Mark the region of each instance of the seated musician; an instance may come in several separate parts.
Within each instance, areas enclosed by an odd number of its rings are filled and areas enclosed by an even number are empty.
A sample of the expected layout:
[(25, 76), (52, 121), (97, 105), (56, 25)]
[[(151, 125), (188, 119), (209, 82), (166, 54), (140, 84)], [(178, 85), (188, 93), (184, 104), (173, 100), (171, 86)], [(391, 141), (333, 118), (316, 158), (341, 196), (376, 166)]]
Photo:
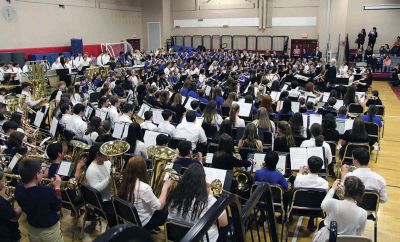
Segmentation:
[(177, 126), (175, 135), (174, 137), (180, 138), (184, 138), (192, 143), (192, 149), (195, 150), (197, 145), (197, 143), (206, 144), (207, 144), (207, 137), (206, 137), (204, 129), (199, 125), (195, 125), (196, 118), (195, 111), (189, 109), (186, 113), (186, 122), (183, 121)]
[(243, 148), (249, 148), (256, 149), (259, 151), (263, 151), (263, 144), (261, 140), (259, 138), (257, 134), (257, 129), (254, 123), (248, 123), (245, 128), (243, 135), (239, 141), (238, 143), (238, 147), (239, 151)]
[(61, 119), (60, 117), (59, 124), (64, 128), (66, 128), (67, 122), (68, 124), (69, 120), (72, 116), (72, 109), (70, 104), (68, 103), (62, 103), (63, 104), (60, 104)]
[(17, 123), (13, 121), (6, 121), (2, 126), (3, 131), (6, 136), (10, 136), (11, 134), (12, 133), (16, 131), (19, 127)]
[(290, 148), (290, 147), (294, 147), (296, 146), (294, 138), (292, 134), (292, 130), (290, 125), (288, 122), (284, 121), (279, 121), (277, 127), (277, 136), (274, 140), (274, 151), (281, 152), (289, 152)]
[(369, 138), (365, 125), (364, 121), (360, 118), (356, 118), (354, 121), (352, 129), (348, 130), (346, 130), (340, 143), (342, 147), (340, 148), (339, 153), (340, 157), (343, 157), (346, 148), (348, 143), (367, 143), (370, 141)]
[(33, 108), (44, 100), (45, 100), (45, 98), (41, 98), (35, 101), (32, 100), (32, 96), (31, 94), (32, 88), (32, 84), (27, 82), (25, 82), (21, 84), (21, 86), (22, 90), (21, 95), (25, 95), (26, 97), (25, 102), (29, 107), (33, 109)]
[[(6, 142), (7, 147), (4, 151), (4, 154), (9, 156), (10, 158), (14, 157), (17, 153), (23, 156), (27, 155), (28, 150), (27, 148), (23, 146), (24, 133), (18, 131), (14, 131), (16, 132), (11, 133)], [(15, 166), (12, 171), (12, 173), (17, 174), (18, 174), (18, 169), (19, 161)]]
[(50, 178), (54, 178), (57, 173), (60, 166), (61, 162), (64, 158), (64, 154), (62, 144), (60, 143), (51, 143), (46, 149), (46, 153), (51, 163), (50, 167), (46, 168), (45, 172), (44, 173), (44, 177)]
[(157, 126), (153, 123), (153, 112), (149, 110), (145, 112), (144, 115), (145, 120), (144, 121), (142, 124), (140, 124), (141, 129), (153, 131), (155, 131), (157, 130)]
[(99, 135), (96, 140), (96, 142), (106, 142), (117, 139), (113, 137), (111, 133), (111, 122), (108, 120), (104, 120), (103, 122), (102, 120), (101, 126), (99, 129)]
[(18, 112), (13, 112), (11, 115), (10, 119), (9, 120), (14, 122), (18, 124), (18, 126), (17, 131), (21, 132), (25, 132), (24, 130), (25, 126), (24, 121), (24, 115), (22, 113)]
[(276, 166), (279, 160), (279, 156), (278, 155), (275, 151), (271, 151), (266, 154), (264, 160), (264, 168), (261, 169), (256, 171), (255, 174), (254, 180), (257, 182), (267, 182), (272, 185), (279, 185), (285, 190), (289, 189), (288, 188), (288, 183), (287, 181), (282, 174), (282, 173), (277, 170), (276, 171)]
[(370, 159), (370, 155), (367, 149), (359, 148), (353, 151), (353, 165), (357, 168), (353, 172), (349, 172), (349, 165), (343, 165), (341, 170), (342, 180), (343, 182), (347, 177), (354, 176), (360, 178), (364, 185), (366, 190), (370, 190), (375, 191), (380, 195), (380, 202), (383, 203), (387, 202), (388, 196), (386, 190), (386, 181), (382, 176), (375, 172), (371, 171), (368, 165)]
[(176, 159), (175, 163), (180, 165), (183, 167), (187, 167), (192, 164), (195, 163), (201, 163), (202, 161), (202, 156), (201, 152), (198, 152), (197, 155), (197, 159), (194, 159), (193, 156), (192, 145), (190, 141), (180, 141), (178, 144), (179, 157)]
[(134, 111), (134, 105), (129, 103), (125, 103), (122, 109), (122, 115), (119, 116), (117, 122), (133, 123), (132, 118)]
[(337, 126), (335, 117), (330, 113), (323, 115), (322, 124), (323, 135), (326, 141), (332, 141), (336, 143), (336, 145), (340, 138), (340, 135), (337, 129), (336, 128)]
[(203, 114), (203, 118), (204, 118), (203, 122), (219, 128), (221, 124), (223, 121), (222, 117), (217, 113), (217, 104), (214, 100), (210, 100), (207, 104)]
[[(199, 164), (192, 164), (185, 172), (177, 186), (167, 195), (166, 206), (168, 209), (168, 218), (180, 221), (185, 223), (196, 224), (206, 213), (216, 201), (216, 198), (214, 197), (210, 188), (210, 184), (207, 184), (205, 178), (205, 173), (203, 167)], [(219, 235), (217, 223), (214, 223), (208, 231), (208, 241), (213, 242), (217, 241)], [(218, 218), (218, 226), (221, 228), (228, 225), (228, 218), (225, 210)]]
[(175, 126), (171, 124), (171, 121), (173, 117), (173, 113), (171, 110), (167, 109), (165, 110), (163, 110), (161, 114), (164, 120), (163, 122), (159, 124), (157, 128), (157, 132), (160, 132), (165, 133), (171, 136), (171, 137), (175, 136), (176, 130)]
[(99, 192), (101, 196), (102, 200), (104, 211), (107, 217), (108, 222), (109, 222), (108, 226), (111, 227), (116, 224), (116, 220), (112, 203), (111, 202), (111, 198), (114, 194), (113, 187), (113, 183), (112, 179), (115, 179), (110, 175), (111, 169), (111, 163), (106, 156), (100, 153), (99, 149), (101, 145), (93, 145), (89, 152), (89, 157), (94, 158), (93, 160), (89, 159), (90, 164), (87, 168), (85, 176), (89, 186), (93, 188)]
[(66, 83), (64, 81), (60, 81), (58, 84), (58, 89), (52, 92), (51, 96), (50, 97), (49, 101), (55, 100), (57, 104), (59, 102), (60, 102), (62, 94), (66, 91)]
[(100, 98), (98, 103), (98, 107), (103, 111), (108, 112), (109, 110), (109, 101), (108, 97), (107, 97), (104, 96)]
[(234, 148), (232, 139), (229, 135), (224, 133), (219, 137), (219, 141), (218, 150), (213, 156), (212, 162), (212, 166), (215, 168), (229, 170), (233, 170), (234, 167), (247, 167), (251, 166), (251, 162), (247, 160), (245, 161), (242, 160), (237, 158), (233, 153)]
[(348, 111), (346, 106), (343, 106), (339, 108), (338, 113), (336, 118), (339, 119), (346, 119), (347, 115), (347, 113)]
[(292, 116), (294, 114), (291, 107), (291, 100), (287, 98), (285, 98), (282, 103), (282, 107), (280, 111), (278, 112), (276, 116), (278, 120), (281, 120), (281, 116), (283, 115), (287, 115)]
[(139, 140), (141, 135), (141, 129), (139, 124), (135, 122), (129, 125), (127, 137), (126, 137), (125, 141), (129, 143), (130, 144), (130, 148), (128, 152), (129, 153), (134, 155), (144, 157), (142, 158), (147, 159), (147, 150), (145, 144), (141, 141)]
[(267, 110), (265, 107), (260, 107), (257, 111), (257, 113), (253, 122), (256, 126), (256, 127), (260, 129), (264, 129), (270, 132), (275, 133), (275, 123), (271, 120), (270, 120), (268, 111)]
[(240, 107), (238, 104), (234, 103), (231, 107), (230, 109), (230, 113), (228, 118), (231, 122), (233, 128), (244, 127), (245, 127), (245, 121), (241, 118), (239, 117)]
[(333, 113), (337, 111), (335, 107), (334, 107), (337, 101), (335, 97), (329, 97), (326, 104), (321, 108), (318, 111), (318, 113), (331, 112)]
[(63, 242), (63, 237), (60, 227), (59, 216), (58, 212), (60, 211), (62, 203), (61, 200), (61, 192), (60, 188), (61, 184), (61, 179), (57, 174), (52, 183), (53, 188), (39, 184), (43, 177), (43, 173), (41, 169), (41, 162), (37, 160), (25, 159), (20, 162), (19, 167), (19, 173), (21, 176), (22, 183), (16, 187), (15, 196), (18, 203), (22, 210), (27, 216), (27, 228), (30, 241), (53, 242)]
[(307, 111), (304, 113), (308, 115), (312, 114), (316, 114), (315, 107), (314, 103), (310, 101), (309, 100), (306, 104), (306, 107)]
[(304, 140), (301, 145), (300, 147), (323, 147), (324, 149), (324, 155), (329, 165), (332, 161), (332, 155), (330, 145), (326, 142), (323, 140), (325, 139), (322, 133), (322, 126), (317, 123), (313, 123), (310, 128), (310, 132), (312, 137), (308, 140)]
[(381, 128), (383, 124), (381, 118), (377, 116), (378, 111), (378, 107), (375, 105), (370, 105), (368, 108), (367, 114), (365, 114), (361, 117), (364, 122), (374, 123), (378, 125)]
[(89, 145), (91, 145), (96, 142), (97, 139), (100, 134), (101, 120), (101, 118), (94, 116), (92, 117), (91, 118), (89, 124), (88, 122), (88, 127), (83, 138)]
[(111, 124), (114, 125), (114, 124), (119, 118), (119, 110), (121, 102), (120, 101), (119, 97), (114, 95), (110, 97), (110, 101), (111, 105), (109, 109), (108, 114)]
[(137, 156), (129, 159), (129, 160), (122, 174), (122, 181), (119, 187), (118, 196), (119, 197), (129, 202), (133, 203), (138, 213), (142, 226), (148, 230), (156, 230), (157, 232), (159, 226), (163, 225), (167, 217), (167, 213), (162, 211), (165, 205), (168, 191), (171, 184), (171, 180), (165, 180), (159, 198), (156, 197), (149, 183), (146, 162), (142, 157)]
[[(323, 165), (323, 162), (321, 158), (316, 156), (311, 156), (308, 160), (308, 166), (304, 166), (300, 167), (299, 173), (297, 175), (294, 182), (294, 188), (314, 188), (323, 189), (327, 191), (329, 187), (328, 181), (318, 176), (318, 173), (321, 169)], [(310, 217), (307, 227), (308, 227), (309, 231), (314, 231), (315, 229), (315, 222), (313, 217)], [(308, 174), (305, 174), (307, 170)]]
[(82, 118), (84, 117), (85, 113), (85, 107), (83, 104), (77, 103), (73, 108), (73, 114), (71, 118), (67, 121), (66, 126), (66, 130), (68, 130), (72, 132), (78, 137), (82, 139), (86, 132), (87, 128), (87, 124)]
[[(21, 237), (19, 229), (18, 219), (22, 212), (21, 208), (19, 206), (13, 207), (11, 201), (7, 200), (1, 196), (0, 197), (0, 232), (2, 240), (3, 241), (11, 242), (15, 242), (20, 241)], [(0, 168), (0, 191), (2, 191), (6, 183), (6, 180), (4, 176), (4, 172), (2, 168)]]
[(337, 235), (362, 235), (363, 231), (364, 231), (367, 219), (367, 212), (356, 204), (360, 202), (364, 193), (365, 187), (363, 183), (358, 177), (351, 176), (344, 179), (344, 200), (333, 199), (333, 197), (340, 185), (340, 180), (336, 180), (324, 199), (321, 204), (321, 207), (328, 216), (320, 223), (318, 231), (313, 239), (313, 242), (324, 242), (329, 240), (330, 234), (329, 228), (331, 221), (337, 221)]

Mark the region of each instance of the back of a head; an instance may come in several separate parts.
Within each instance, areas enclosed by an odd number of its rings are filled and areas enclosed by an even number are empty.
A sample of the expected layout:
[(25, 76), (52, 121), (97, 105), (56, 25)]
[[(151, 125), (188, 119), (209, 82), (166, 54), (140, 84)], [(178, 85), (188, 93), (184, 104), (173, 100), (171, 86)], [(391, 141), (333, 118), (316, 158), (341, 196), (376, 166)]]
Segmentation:
[(191, 150), (192, 150), (192, 145), (190, 141), (189, 141), (183, 140), (185, 141), (180, 141), (178, 144), (179, 155), (183, 157), (187, 156), (189, 155)]
[(219, 138), (219, 143), (218, 150), (224, 152), (228, 153), (232, 153), (233, 151), (233, 141), (231, 136), (225, 133), (223, 133)]
[(309, 100), (306, 104), (307, 111), (308, 110), (314, 110), (314, 103), (310, 101)]
[(357, 160), (361, 166), (367, 166), (369, 162), (370, 156), (370, 155), (367, 149), (363, 148), (358, 148), (354, 150), (352, 154), (354, 160)]
[(360, 202), (364, 193), (365, 189), (365, 186), (361, 180), (361, 179), (355, 176), (349, 176), (345, 179), (344, 184), (344, 197), (353, 199), (358, 202)]
[(335, 97), (329, 97), (328, 100), (328, 105), (330, 106), (334, 106), (335, 105), (337, 101)]
[(195, 100), (191, 101), (190, 105), (193, 110), (197, 110), (199, 108), (200, 102), (198, 100)]
[(338, 114), (343, 115), (347, 115), (347, 107), (345, 106), (343, 106), (339, 108), (338, 113)]
[(134, 110), (134, 104), (127, 103), (123, 106), (122, 111), (122, 112), (126, 114), (126, 113), (130, 113), (129, 112)]
[(73, 110), (74, 114), (78, 115), (80, 112), (84, 112), (85, 110), (85, 106), (83, 104), (79, 103), (78, 103), (74, 105)]
[(171, 110), (167, 109), (165, 111), (164, 109), (161, 113), (162, 116), (165, 121), (167, 121), (173, 114)]
[(70, 105), (67, 103), (62, 103), (60, 106), (60, 110), (62, 114), (65, 114), (68, 109), (69, 111)]
[(321, 169), (323, 165), (323, 161), (320, 157), (316, 156), (311, 156), (308, 160), (308, 167), (310, 172), (316, 174), (314, 173), (318, 173)]
[(221, 124), (221, 126), (219, 132), (221, 134), (225, 133), (229, 135), (233, 134), (232, 133), (232, 125), (230, 120), (229, 119), (225, 119)]
[(186, 113), (186, 121), (189, 122), (195, 122), (196, 118), (195, 111), (191, 110), (188, 110)]
[(160, 146), (164, 146), (168, 145), (168, 144), (170, 140), (169, 136), (164, 134), (159, 134), (156, 138), (156, 145)]
[(46, 149), (46, 153), (50, 160), (51, 161), (57, 159), (58, 153), (62, 153), (63, 151), (63, 149), (62, 144), (58, 143), (53, 143), (49, 145), (48, 145)]
[(37, 173), (41, 171), (41, 161), (33, 159), (25, 159), (21, 161), (20, 160), (18, 167), (18, 171), (21, 177), (22, 182), (25, 184), (30, 182), (33, 181)]
[(310, 130), (311, 135), (315, 138), (315, 143), (317, 147), (321, 147), (324, 141), (324, 136), (322, 134), (322, 126), (320, 124), (316, 123), (315, 123), (311, 125)]
[(144, 113), (144, 117), (146, 121), (151, 120), (152, 116), (153, 116), (153, 112), (149, 110)]
[(17, 130), (19, 126), (18, 125), (16, 122), (12, 121), (6, 121), (2, 126), (2, 128), (4, 132), (5, 133), (6, 133), (10, 130)]
[(266, 168), (273, 171), (274, 170), (276, 169), (276, 166), (279, 160), (279, 156), (277, 152), (273, 151), (272, 151), (270, 152), (269, 152), (265, 155), (264, 160)]

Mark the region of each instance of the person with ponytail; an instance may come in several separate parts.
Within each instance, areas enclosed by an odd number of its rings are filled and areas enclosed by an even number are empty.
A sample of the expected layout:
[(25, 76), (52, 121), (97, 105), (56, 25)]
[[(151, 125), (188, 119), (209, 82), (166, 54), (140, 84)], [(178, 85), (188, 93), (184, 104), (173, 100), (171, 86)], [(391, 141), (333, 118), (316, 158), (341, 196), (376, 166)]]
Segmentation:
[(240, 107), (238, 104), (235, 103), (231, 105), (230, 111), (230, 115), (228, 119), (230, 120), (233, 128), (244, 127), (245, 127), (245, 121), (237, 116), (239, 115)]
[(300, 147), (323, 147), (324, 149), (324, 154), (326, 159), (329, 165), (332, 161), (332, 154), (331, 149), (328, 143), (324, 141), (324, 137), (322, 134), (322, 126), (317, 123), (313, 123), (310, 128), (310, 132), (312, 137), (308, 140), (303, 141)]
[(290, 147), (294, 147), (296, 146), (295, 141), (292, 134), (291, 126), (285, 121), (279, 121), (277, 127), (277, 136), (274, 140), (274, 143), (273, 150), (279, 152), (289, 152)]
[(362, 116), (362, 120), (365, 122), (375, 123), (376, 124), (381, 128), (382, 126), (382, 122), (380, 118), (376, 115), (378, 111), (378, 107), (375, 105), (370, 105), (368, 109), (368, 113)]

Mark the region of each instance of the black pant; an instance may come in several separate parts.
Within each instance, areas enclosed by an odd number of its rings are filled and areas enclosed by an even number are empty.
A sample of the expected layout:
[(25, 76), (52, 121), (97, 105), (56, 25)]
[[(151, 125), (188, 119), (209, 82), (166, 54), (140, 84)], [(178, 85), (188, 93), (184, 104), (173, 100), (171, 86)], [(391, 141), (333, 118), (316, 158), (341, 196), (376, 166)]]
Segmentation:
[(108, 223), (108, 227), (110, 228), (116, 225), (117, 223), (116, 217), (115, 213), (114, 208), (111, 201), (104, 201), (102, 205), (106, 216), (107, 218)]
[(164, 224), (167, 219), (168, 215), (168, 213), (163, 211), (157, 210), (153, 213), (153, 214), (149, 221), (144, 227), (145, 229), (150, 230), (154, 229)]

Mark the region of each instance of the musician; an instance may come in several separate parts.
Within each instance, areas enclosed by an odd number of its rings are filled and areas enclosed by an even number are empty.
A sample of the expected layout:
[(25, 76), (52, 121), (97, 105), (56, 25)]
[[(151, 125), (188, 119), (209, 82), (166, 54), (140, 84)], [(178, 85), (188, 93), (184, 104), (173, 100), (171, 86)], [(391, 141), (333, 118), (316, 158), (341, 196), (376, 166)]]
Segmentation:
[[(81, 71), (84, 65), (84, 60), (82, 59), (84, 59), (81, 53), (78, 53), (78, 54), (74, 61), (75, 63), (75, 67), (80, 71)], [(71, 59), (73, 58), (72, 56)]]
[(18, 123), (17, 123), (13, 121), (6, 121), (2, 126), (3, 131), (6, 136), (9, 136), (19, 128)]
[(322, 126), (317, 123), (313, 123), (310, 128), (310, 132), (312, 137), (308, 140), (304, 140), (301, 145), (300, 147), (322, 147), (324, 148), (324, 152), (325, 160), (326, 158), (328, 164), (331, 164), (332, 160), (332, 155), (330, 145), (326, 142), (323, 140), (325, 139), (323, 135), (322, 134)]
[(125, 103), (122, 109), (122, 115), (120, 115), (117, 122), (122, 122), (129, 123), (129, 124), (133, 122), (132, 119), (132, 118), (134, 111), (134, 105), (129, 103)]
[(353, 151), (353, 165), (357, 168), (353, 172), (349, 172), (349, 165), (343, 165), (341, 169), (342, 181), (344, 181), (348, 177), (355, 176), (361, 179), (364, 185), (366, 190), (371, 190), (375, 191), (379, 194), (380, 198), (380, 202), (383, 203), (387, 202), (388, 196), (386, 190), (386, 181), (382, 176), (375, 172), (371, 171), (368, 165), (370, 159), (370, 155), (367, 149), (359, 148)]
[(106, 156), (100, 153), (99, 149), (101, 145), (93, 145), (89, 152), (89, 156), (94, 157), (94, 160), (92, 160), (86, 171), (86, 179), (88, 182), (89, 186), (93, 188), (99, 192), (101, 196), (102, 200), (102, 206), (109, 222), (108, 226), (111, 227), (116, 224), (116, 220), (112, 203), (111, 202), (111, 198), (116, 191), (113, 191), (112, 181), (113, 177), (112, 178), (110, 174), (111, 170), (111, 163)]
[[(11, 242), (15, 242), (20, 241), (21, 236), (20, 234), (18, 220), (22, 212), (21, 208), (19, 206), (13, 207), (10, 202), (1, 196), (0, 197), (0, 232), (2, 241)], [(0, 191), (2, 191), (7, 181), (4, 176), (4, 172), (2, 168), (0, 168)]]
[(72, 116), (72, 109), (70, 104), (68, 103), (62, 103), (60, 106), (61, 118), (59, 120), (59, 125), (60, 125), (64, 128), (66, 128), (66, 126), (69, 121), (69, 120)]
[(64, 67), (62, 63), (61, 64), (59, 59), (58, 59), (52, 64), (51, 69), (52, 70), (64, 69)]
[(85, 139), (89, 145), (95, 144), (96, 140), (100, 134), (101, 118), (94, 116), (92, 117), (91, 118), (89, 124), (88, 122), (88, 127), (83, 137), (84, 141)]
[(25, 159), (20, 162), (19, 167), (19, 172), (23, 184), (21, 184), (16, 187), (15, 196), (18, 203), (27, 216), (27, 227), (30, 241), (55, 242), (62, 242), (63, 238), (60, 226), (58, 211), (60, 211), (62, 203), (61, 200), (61, 192), (60, 188), (61, 184), (61, 179), (57, 174), (52, 183), (54, 189), (47, 186), (39, 185), (43, 176), (41, 169), (41, 162), (37, 160)]
[(97, 58), (97, 64), (98, 66), (102, 66), (107, 65), (110, 61), (110, 57), (106, 50), (104, 50)]
[(119, 110), (121, 102), (120, 101), (119, 97), (114, 95), (110, 97), (110, 101), (111, 105), (109, 109), (108, 114), (110, 121), (112, 125), (113, 127), (114, 125), (114, 124), (119, 118)]
[(128, 152), (128, 153), (132, 154), (132, 153), (136, 156), (140, 156), (146, 159), (147, 159), (147, 149), (145, 145), (142, 141), (139, 140), (141, 136), (141, 129), (139, 124), (135, 122), (134, 122), (129, 125), (127, 137), (126, 137), (125, 141), (129, 143), (130, 144), (130, 148)]
[(262, 142), (259, 138), (257, 134), (257, 129), (254, 123), (248, 123), (245, 128), (243, 135), (240, 139), (238, 143), (238, 147), (239, 151), (243, 148), (248, 148), (257, 149), (257, 150), (262, 152), (263, 150), (263, 146)]
[(83, 104), (77, 103), (73, 108), (73, 114), (71, 118), (66, 122), (66, 130), (68, 130), (74, 133), (77, 137), (82, 138), (83, 138), (84, 135), (87, 129), (87, 124), (82, 118), (84, 117), (85, 113), (85, 107)]
[(238, 104), (235, 103), (231, 105), (230, 112), (228, 119), (231, 121), (232, 125), (232, 127), (235, 128), (245, 127), (245, 123), (243, 119), (239, 117), (240, 107)]
[[(10, 157), (14, 157), (17, 153), (21, 155), (21, 156), (25, 156), (27, 154), (28, 150), (27, 148), (23, 146), (24, 133), (18, 131), (14, 131), (16, 132), (11, 133), (6, 142), (7, 147), (4, 151), (3, 153), (8, 156)], [(18, 165), (19, 161), (17, 163), (13, 169), (11, 173), (18, 174)]]
[(107, 113), (108, 113), (109, 109), (109, 98), (107, 96), (103, 96), (99, 99), (98, 103), (98, 107), (103, 111)]
[(176, 132), (176, 130), (175, 126), (171, 124), (171, 121), (173, 117), (173, 113), (171, 110), (167, 109), (165, 110), (163, 110), (161, 114), (164, 120), (163, 122), (159, 124), (157, 128), (157, 132), (165, 133), (172, 137), (174, 137)]
[(153, 131), (156, 131), (158, 127), (153, 123), (153, 112), (149, 110), (144, 113), (144, 115), (145, 121), (141, 124), (140, 125), (141, 129)]
[(21, 78), (22, 69), (20, 67), (18, 63), (13, 63), (12, 67), (11, 68), (12, 72), (17, 74), (16, 75), (14, 78), (14, 81), (17, 81), (19, 84), (19, 82)]
[(84, 68), (85, 66), (87, 67), (91, 66), (91, 58), (89, 57), (88, 56), (86, 52), (83, 57), (83, 59), (81, 63), (81, 64)]
[(219, 137), (219, 141), (218, 150), (213, 156), (212, 163), (212, 167), (220, 169), (231, 170), (235, 167), (247, 167), (251, 166), (251, 162), (247, 160), (238, 159), (233, 153), (234, 148), (233, 143), (232, 137), (225, 133), (220, 136)]
[(46, 149), (46, 153), (51, 163), (50, 167), (46, 168), (46, 169), (43, 176), (49, 178), (54, 178), (57, 173), (60, 166), (61, 162), (64, 158), (65, 154), (64, 155), (62, 144), (57, 142), (49, 145)]
[(26, 59), (25, 64), (22, 69), (22, 72), (25, 73), (30, 73), (31, 72), (31, 68), (29, 64), (29, 61), (27, 60)]
[(45, 98), (41, 98), (35, 101), (32, 100), (32, 96), (31, 94), (32, 88), (32, 84), (27, 82), (25, 82), (21, 84), (21, 86), (22, 90), (21, 95), (25, 95), (26, 96), (25, 103), (31, 108), (33, 108), (40, 103), (45, 100)]
[(330, 232), (329, 229), (331, 221), (337, 221), (337, 235), (362, 235), (363, 231), (364, 231), (367, 219), (367, 211), (357, 205), (357, 202), (360, 202), (365, 191), (365, 187), (362, 181), (356, 177), (352, 176), (345, 179), (344, 182), (344, 200), (333, 199), (333, 197), (340, 185), (340, 180), (336, 180), (322, 202), (321, 207), (328, 216), (319, 224), (319, 229), (312, 242), (324, 242), (328, 240)]
[(328, 84), (328, 85), (332, 86), (336, 84), (336, 77), (337, 73), (336, 64), (336, 59), (332, 58), (330, 61), (330, 65), (325, 74), (325, 82), (329, 83)]
[(195, 123), (196, 119), (196, 115), (194, 111), (189, 109), (186, 113), (186, 122), (181, 122), (176, 128), (176, 132), (174, 137), (180, 138), (184, 138), (192, 143), (192, 149), (195, 150), (198, 142), (199, 143), (206, 145), (207, 143), (207, 138), (204, 130), (200, 125), (196, 125)]
[(193, 156), (192, 145), (190, 141), (180, 141), (178, 144), (179, 157), (178, 157), (174, 163), (182, 166), (183, 167), (190, 167), (188, 166), (194, 163), (201, 163), (202, 161), (202, 156), (201, 152), (198, 152), (197, 155), (197, 159), (194, 159)]
[(276, 166), (278, 163), (279, 159), (279, 155), (275, 151), (271, 151), (266, 154), (264, 158), (263, 168), (255, 172), (254, 180), (257, 182), (267, 182), (272, 185), (279, 185), (285, 190), (289, 189), (288, 188), (288, 183), (280, 171), (276, 170)]
[(338, 100), (334, 97), (329, 97), (327, 103), (322, 107), (318, 110), (318, 113), (324, 113), (329, 112), (333, 113), (337, 112), (336, 108), (334, 107), (337, 101)]
[[(180, 221), (187, 223), (194, 224), (198, 222), (212, 206), (216, 201), (216, 199), (211, 192), (210, 185), (206, 183), (204, 170), (201, 164), (192, 164), (185, 172), (177, 186), (167, 195), (166, 206), (168, 209), (168, 218)], [(219, 236), (218, 228), (216, 223), (214, 223), (207, 232), (209, 241), (212, 242), (216, 242)], [(222, 228), (228, 225), (228, 218), (225, 210), (218, 218), (218, 226)]]
[(52, 93), (50, 97), (49, 101), (55, 100), (56, 102), (56, 103), (60, 102), (61, 97), (64, 92), (65, 94), (66, 88), (66, 83), (64, 81), (60, 81), (57, 85), (58, 85), (58, 89), (52, 92)]

